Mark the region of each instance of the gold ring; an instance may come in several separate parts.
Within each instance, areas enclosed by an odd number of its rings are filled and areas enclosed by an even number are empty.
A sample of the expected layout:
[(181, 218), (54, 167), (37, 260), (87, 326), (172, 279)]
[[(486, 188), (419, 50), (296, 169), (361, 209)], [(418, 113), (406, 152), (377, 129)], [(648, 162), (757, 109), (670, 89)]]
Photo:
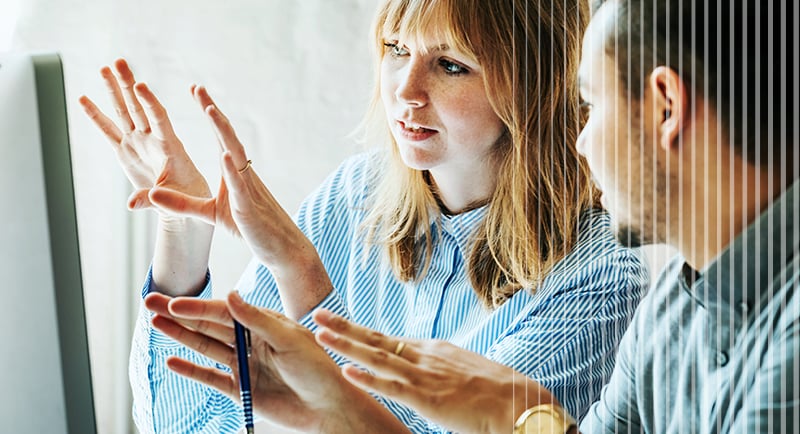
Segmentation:
[(248, 170), (251, 166), (252, 164), (252, 160), (247, 160), (246, 164), (243, 168), (238, 170), (238, 173), (243, 173)]
[(397, 356), (401, 356), (401, 354), (405, 348), (406, 347), (406, 343), (402, 341), (399, 341), (394, 351), (394, 354)]

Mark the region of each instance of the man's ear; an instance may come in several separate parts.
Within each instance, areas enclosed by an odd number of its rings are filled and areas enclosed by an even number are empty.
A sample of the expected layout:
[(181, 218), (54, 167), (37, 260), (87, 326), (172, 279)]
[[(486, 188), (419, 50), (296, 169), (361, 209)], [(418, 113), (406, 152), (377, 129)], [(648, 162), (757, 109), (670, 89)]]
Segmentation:
[(688, 97), (685, 84), (677, 72), (667, 66), (659, 66), (652, 71), (649, 78), (649, 86), (653, 96), (655, 112), (654, 116), (660, 145), (666, 150), (678, 145), (681, 134), (686, 127), (689, 119), (688, 106)]

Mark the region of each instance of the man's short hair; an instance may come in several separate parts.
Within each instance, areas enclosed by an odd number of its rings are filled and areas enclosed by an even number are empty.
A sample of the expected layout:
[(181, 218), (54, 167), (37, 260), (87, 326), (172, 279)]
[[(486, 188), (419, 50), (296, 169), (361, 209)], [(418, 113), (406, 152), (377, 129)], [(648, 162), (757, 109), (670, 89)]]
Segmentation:
[(798, 69), (796, 56), (798, 32), (794, 0), (601, 0), (593, 6), (612, 2), (616, 4), (615, 26), (607, 28), (606, 53), (616, 56), (620, 78), (629, 97), (641, 98), (647, 76), (657, 66), (668, 66), (681, 76), (690, 95), (701, 95), (714, 106), (723, 123), (723, 132), (734, 147), (750, 162), (765, 165), (796, 156), (797, 140), (795, 136)]

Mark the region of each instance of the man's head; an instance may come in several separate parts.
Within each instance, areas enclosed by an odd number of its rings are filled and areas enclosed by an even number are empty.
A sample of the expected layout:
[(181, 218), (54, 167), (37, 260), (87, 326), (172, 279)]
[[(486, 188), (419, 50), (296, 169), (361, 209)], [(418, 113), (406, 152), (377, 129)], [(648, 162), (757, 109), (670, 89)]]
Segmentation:
[(620, 241), (629, 244), (670, 242), (674, 224), (686, 214), (702, 212), (691, 205), (700, 197), (714, 195), (715, 182), (734, 176), (741, 165), (765, 174), (769, 169), (784, 170), (789, 180), (796, 175), (795, 102), (795, 27), (792, 1), (726, 0), (608, 0), (599, 4), (585, 37), (580, 73), (582, 96), (591, 107), (588, 122), (578, 142), (579, 150), (587, 157), (595, 177), (604, 192), (604, 202), (616, 219)]

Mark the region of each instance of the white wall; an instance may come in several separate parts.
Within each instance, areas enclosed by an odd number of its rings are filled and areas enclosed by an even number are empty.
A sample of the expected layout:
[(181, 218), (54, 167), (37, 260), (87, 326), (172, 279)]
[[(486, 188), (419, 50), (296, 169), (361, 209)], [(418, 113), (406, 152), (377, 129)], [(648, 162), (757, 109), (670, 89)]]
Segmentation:
[[(129, 213), (124, 206), (130, 187), (118, 167), (109, 145), (83, 115), (76, 98), (85, 93), (113, 113), (97, 70), (122, 55), (128, 59), (138, 77), (152, 86), (169, 110), (178, 134), (212, 184), (218, 184), (217, 146), (212, 130), (189, 96), (190, 83), (205, 84), (223, 110), (231, 118), (260, 175), (286, 209), (293, 213), (301, 201), (344, 157), (360, 150), (348, 136), (360, 120), (370, 95), (372, 75), (367, 35), (375, 4), (372, 0), (244, 0), (229, 2), (205, 0), (141, 0), (137, 1), (63, 0), (0, 0), (0, 49), (60, 51), (64, 61), (84, 275), (96, 407), (101, 433), (120, 433), (129, 431), (130, 403), (127, 369), (130, 330), (141, 282), (151, 259), (152, 218), (146, 213)], [(231, 288), (250, 255), (245, 246), (226, 232), (215, 234), (211, 264), (217, 295)]]

